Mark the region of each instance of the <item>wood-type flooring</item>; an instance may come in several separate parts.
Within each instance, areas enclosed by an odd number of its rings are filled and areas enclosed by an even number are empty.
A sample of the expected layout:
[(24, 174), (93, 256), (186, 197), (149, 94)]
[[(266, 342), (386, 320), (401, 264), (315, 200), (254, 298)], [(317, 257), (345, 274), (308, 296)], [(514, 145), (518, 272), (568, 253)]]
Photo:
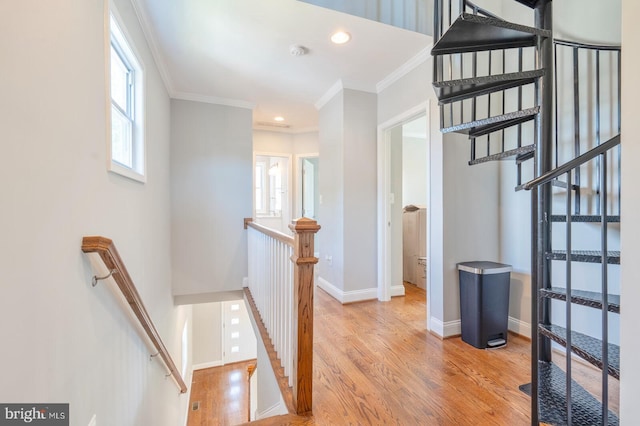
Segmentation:
[[(424, 291), (410, 284), (405, 284), (406, 296), (393, 298), (390, 302), (370, 301), (343, 305), (321, 290), (317, 289), (315, 299), (313, 416), (308, 418), (291, 415), (274, 417), (251, 423), (255, 425), (496, 425), (514, 426), (530, 424), (530, 398), (518, 389), (519, 385), (530, 382), (530, 340), (510, 333), (508, 345), (502, 349), (486, 350), (477, 349), (463, 342), (459, 337), (443, 340), (425, 330), (426, 312)], [(199, 423), (205, 425), (216, 423)]]

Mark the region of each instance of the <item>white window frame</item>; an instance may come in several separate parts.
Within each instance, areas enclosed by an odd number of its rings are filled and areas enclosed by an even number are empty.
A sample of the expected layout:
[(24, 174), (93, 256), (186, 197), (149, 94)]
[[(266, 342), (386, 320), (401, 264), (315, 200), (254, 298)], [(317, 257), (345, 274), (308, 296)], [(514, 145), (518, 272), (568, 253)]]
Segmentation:
[[(106, 39), (106, 58), (107, 98), (107, 167), (110, 171), (142, 183), (146, 183), (146, 151), (145, 128), (145, 107), (144, 103), (145, 87), (145, 72), (139, 57), (114, 4), (110, 3), (108, 18), (109, 22)], [(111, 48), (112, 44), (127, 67), (131, 69), (133, 78), (131, 82), (133, 86), (130, 93), (131, 101), (129, 108), (131, 115), (128, 119), (132, 120), (132, 166), (129, 167), (114, 160), (112, 152), (112, 108), (113, 102), (111, 96)]]

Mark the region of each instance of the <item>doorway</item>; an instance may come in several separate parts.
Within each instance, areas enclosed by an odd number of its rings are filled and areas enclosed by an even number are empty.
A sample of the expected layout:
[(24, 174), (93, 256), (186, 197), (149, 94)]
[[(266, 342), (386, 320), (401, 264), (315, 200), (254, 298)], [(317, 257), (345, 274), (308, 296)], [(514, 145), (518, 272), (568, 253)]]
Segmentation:
[(418, 236), (412, 259), (407, 259), (407, 264), (418, 274), (412, 279), (420, 284), (423, 278), (427, 301), (429, 300), (430, 284), (426, 272), (429, 266), (429, 248), (428, 240), (430, 221), (430, 211), (427, 205), (430, 196), (428, 167), (429, 163), (429, 115), (428, 102), (406, 112), (379, 126), (378, 133), (378, 300), (388, 301), (391, 297), (404, 294), (403, 223), (404, 211), (424, 209), (424, 225), (413, 230), (412, 234)]
[(292, 219), (290, 181), (291, 183), (291, 156), (263, 153), (256, 153), (254, 159), (254, 215), (257, 223), (284, 233), (289, 233), (288, 226)]

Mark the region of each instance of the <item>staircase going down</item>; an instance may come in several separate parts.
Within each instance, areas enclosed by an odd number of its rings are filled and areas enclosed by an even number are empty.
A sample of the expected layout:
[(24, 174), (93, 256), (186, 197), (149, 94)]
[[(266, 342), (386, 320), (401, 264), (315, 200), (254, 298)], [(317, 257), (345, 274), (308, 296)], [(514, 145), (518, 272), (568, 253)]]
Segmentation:
[[(576, 425), (618, 425), (618, 417), (610, 410), (609, 379), (620, 380), (618, 329), (620, 302), (617, 278), (621, 255), (617, 247), (620, 222), (620, 46), (589, 45), (552, 38), (552, 0), (512, 0), (530, 9), (536, 19), (533, 27), (506, 20), (468, 0), (435, 0), (433, 88), (439, 101), (441, 132), (466, 134), (470, 142), (470, 166), (498, 160), (513, 159), (518, 172), (515, 190), (531, 190), (532, 252), (532, 382), (529, 387), (532, 401), (531, 424)], [(600, 393), (594, 396), (582, 386), (572, 367), (578, 361), (600, 371)], [(532, 160), (533, 177), (523, 184), (522, 165)], [(585, 104), (592, 108), (592, 113), (584, 113)], [(563, 356), (559, 363), (553, 352)]]

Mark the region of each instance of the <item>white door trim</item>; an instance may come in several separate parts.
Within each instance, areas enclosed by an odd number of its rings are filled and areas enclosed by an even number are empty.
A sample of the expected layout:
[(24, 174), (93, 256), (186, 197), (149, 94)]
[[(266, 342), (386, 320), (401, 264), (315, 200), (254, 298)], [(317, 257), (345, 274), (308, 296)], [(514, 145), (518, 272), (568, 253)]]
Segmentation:
[[(378, 232), (378, 299), (382, 301), (390, 301), (392, 294), (392, 283), (390, 262), (391, 258), (391, 237), (390, 233), (391, 211), (390, 189), (391, 185), (391, 141), (389, 135), (391, 129), (421, 115), (426, 115), (426, 134), (430, 135), (430, 121), (429, 102), (424, 102), (398, 115), (378, 126), (377, 157), (377, 178), (378, 222), (377, 226)], [(427, 205), (427, 268), (429, 268), (430, 236), (430, 209)], [(427, 199), (430, 199), (429, 173), (427, 173)], [(430, 280), (426, 280), (427, 301), (430, 293)], [(426, 164), (430, 164), (429, 157)]]

